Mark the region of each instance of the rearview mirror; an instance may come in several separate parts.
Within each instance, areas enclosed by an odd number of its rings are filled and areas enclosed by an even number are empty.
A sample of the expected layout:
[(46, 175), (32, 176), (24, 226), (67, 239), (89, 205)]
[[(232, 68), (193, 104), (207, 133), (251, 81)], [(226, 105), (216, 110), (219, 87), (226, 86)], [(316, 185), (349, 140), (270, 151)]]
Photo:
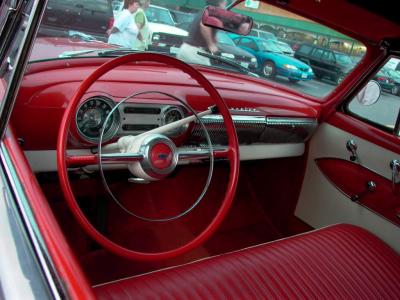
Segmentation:
[(368, 84), (357, 94), (356, 98), (359, 103), (363, 105), (368, 106), (375, 104), (379, 99), (381, 94), (381, 88), (378, 82), (372, 80), (368, 82)]
[(213, 6), (207, 6), (204, 11), (202, 18), (202, 22), (204, 25), (231, 32), (241, 35), (248, 35), (253, 25), (253, 21), (250, 17), (232, 12), (232, 11), (227, 10)]

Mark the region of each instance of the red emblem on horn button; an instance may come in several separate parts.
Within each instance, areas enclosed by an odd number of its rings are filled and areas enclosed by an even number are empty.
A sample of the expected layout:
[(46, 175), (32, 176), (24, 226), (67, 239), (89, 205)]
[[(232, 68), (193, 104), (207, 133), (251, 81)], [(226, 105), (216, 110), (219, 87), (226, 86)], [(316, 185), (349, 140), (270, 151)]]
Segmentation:
[(167, 144), (161, 143), (157, 143), (151, 148), (150, 153), (150, 157), (151, 163), (155, 168), (160, 169), (165, 169), (169, 167), (170, 166), (173, 159), (173, 153), (171, 149)]

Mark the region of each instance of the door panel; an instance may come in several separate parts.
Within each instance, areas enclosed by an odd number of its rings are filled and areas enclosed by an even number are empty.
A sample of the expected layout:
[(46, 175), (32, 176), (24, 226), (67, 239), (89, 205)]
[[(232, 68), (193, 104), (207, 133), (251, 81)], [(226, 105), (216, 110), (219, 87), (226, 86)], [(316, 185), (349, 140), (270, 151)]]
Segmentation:
[[(375, 173), (383, 180), (391, 180), (391, 176), (390, 161), (400, 157), (399, 154), (386, 149), (379, 145), (373, 143), (329, 124), (323, 123), (320, 127), (310, 142), (309, 154), (305, 176), (302, 189), (297, 207), (295, 212), (296, 216), (315, 228), (320, 228), (331, 224), (342, 223), (347, 223), (360, 226), (374, 233), (393, 247), (396, 251), (400, 252), (400, 227), (367, 208), (357, 203), (350, 200), (348, 196), (336, 187), (331, 180), (326, 177), (318, 166), (315, 160), (329, 158), (335, 158), (349, 161), (350, 154), (346, 147), (347, 140), (354, 139), (358, 145), (357, 153), (360, 159), (361, 165)], [(387, 202), (393, 200), (393, 195), (391, 198), (379, 200)], [(398, 195), (394, 201), (399, 201)], [(349, 176), (349, 174), (343, 174), (343, 176)]]
[(396, 193), (393, 193), (392, 182), (356, 162), (335, 158), (321, 158), (315, 160), (320, 170), (329, 181), (339, 190), (346, 195), (348, 199), (366, 207), (377, 213), (388, 220), (399, 226), (400, 226), (400, 219), (397, 215), (400, 210), (400, 197), (398, 197), (398, 189), (396, 186)]

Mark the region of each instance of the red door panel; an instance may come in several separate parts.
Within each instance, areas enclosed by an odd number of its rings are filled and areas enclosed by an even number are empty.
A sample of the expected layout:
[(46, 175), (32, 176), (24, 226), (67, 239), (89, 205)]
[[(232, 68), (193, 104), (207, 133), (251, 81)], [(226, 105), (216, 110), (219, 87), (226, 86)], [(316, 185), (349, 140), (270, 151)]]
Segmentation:
[[(399, 194), (400, 188), (394, 193), (391, 181), (368, 169), (356, 163), (338, 158), (322, 158), (314, 160), (321, 171), (333, 185), (348, 197), (350, 201), (356, 201), (360, 204), (379, 214), (399, 226), (400, 226), (400, 198)], [(372, 191), (367, 189), (367, 184), (371, 181), (376, 184), (376, 188)]]

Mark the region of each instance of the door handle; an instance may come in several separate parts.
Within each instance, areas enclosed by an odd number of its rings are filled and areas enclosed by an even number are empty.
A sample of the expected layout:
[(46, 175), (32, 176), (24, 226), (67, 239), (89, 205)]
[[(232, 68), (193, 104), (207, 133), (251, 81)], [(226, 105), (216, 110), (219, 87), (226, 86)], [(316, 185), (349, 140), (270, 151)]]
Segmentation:
[(400, 170), (400, 161), (395, 159), (390, 162), (390, 167), (392, 171), (392, 190), (394, 194), (397, 194), (397, 188), (396, 190), (397, 182), (397, 178), (399, 174)]
[(357, 153), (357, 148), (358, 148), (357, 144), (354, 140), (350, 139), (352, 140), (348, 140), (346, 144), (346, 149), (351, 153), (350, 160), (353, 162), (360, 162), (359, 159), (359, 157)]

